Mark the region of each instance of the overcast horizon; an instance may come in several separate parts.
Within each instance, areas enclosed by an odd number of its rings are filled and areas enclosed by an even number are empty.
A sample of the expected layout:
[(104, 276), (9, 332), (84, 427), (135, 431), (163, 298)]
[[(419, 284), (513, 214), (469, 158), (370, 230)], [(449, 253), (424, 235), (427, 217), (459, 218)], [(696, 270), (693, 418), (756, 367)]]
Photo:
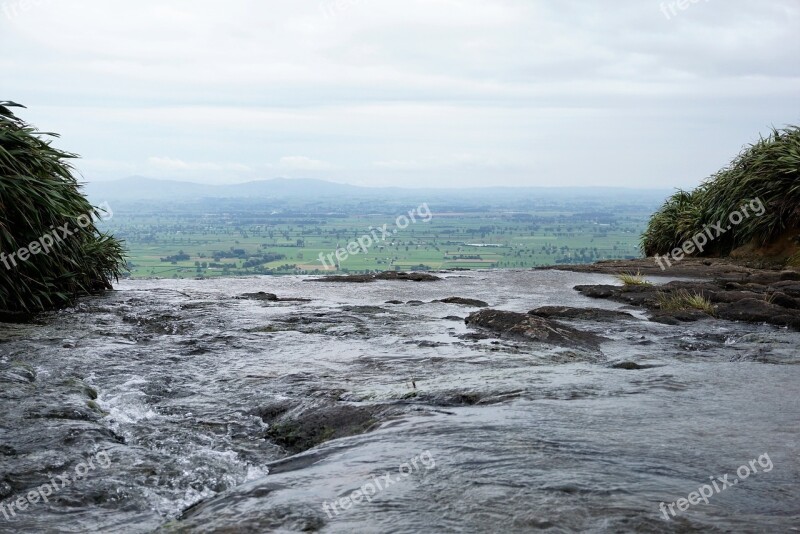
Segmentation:
[(620, 1), (614, 9), (579, 0), (561, 2), (452, 0), (380, 2), (361, 0), (296, 1), (290, 5), (250, 1), (208, 2), (164, 6), (157, 2), (17, 0), (0, 0), (0, 64), (4, 73), (0, 97), (28, 106), (18, 114), (44, 131), (60, 132), (56, 147), (82, 155), (75, 166), (89, 182), (121, 179), (132, 175), (213, 184), (228, 184), (275, 178), (311, 178), (362, 186), (411, 188), (583, 186), (664, 189), (694, 187), (770, 129), (800, 122), (799, 5), (795, 0), (686, 2)]

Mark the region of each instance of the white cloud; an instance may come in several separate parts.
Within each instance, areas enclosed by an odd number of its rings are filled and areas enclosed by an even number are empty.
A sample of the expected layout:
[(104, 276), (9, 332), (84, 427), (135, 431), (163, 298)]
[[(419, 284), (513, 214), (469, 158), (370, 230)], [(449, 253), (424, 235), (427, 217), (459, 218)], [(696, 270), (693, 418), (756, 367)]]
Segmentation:
[(157, 171), (178, 172), (184, 171), (193, 172), (213, 172), (224, 171), (249, 172), (252, 170), (249, 166), (237, 163), (225, 163), (199, 162), (188, 162), (180, 159), (168, 157), (151, 157), (147, 159), (148, 166)]
[[(64, 133), (57, 145), (87, 157), (86, 172), (105, 177), (127, 173), (201, 175), (223, 182), (250, 176), (309, 173), (335, 181), (420, 186), (593, 184), (666, 187), (694, 185), (771, 126), (799, 122), (800, 74), (795, 52), (800, 48), (800, 4), (793, 0), (699, 2), (667, 21), (658, 1), (620, 0), (611, 5), (590, 0), (344, 0), (299, 0), (276, 2), (196, 0), (192, 2), (73, 0), (42, 5), (33, 2), (10, 18), (0, 15), (2, 96), (31, 106), (22, 115), (44, 129)], [(23, 0), (4, 0), (11, 7)]]
[(323, 171), (333, 169), (335, 166), (327, 162), (313, 159), (303, 156), (287, 156), (280, 159), (278, 166), (283, 169), (306, 171)]

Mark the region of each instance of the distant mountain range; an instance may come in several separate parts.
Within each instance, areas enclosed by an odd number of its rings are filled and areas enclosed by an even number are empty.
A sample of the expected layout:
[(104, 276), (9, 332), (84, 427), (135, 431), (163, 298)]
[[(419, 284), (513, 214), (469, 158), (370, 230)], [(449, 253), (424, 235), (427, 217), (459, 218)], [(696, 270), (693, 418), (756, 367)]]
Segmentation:
[(632, 189), (609, 187), (511, 187), (444, 189), (440, 188), (416, 189), (395, 187), (383, 188), (364, 187), (312, 179), (290, 179), (280, 178), (229, 185), (213, 185), (133, 176), (122, 180), (88, 183), (83, 190), (91, 200), (96, 202), (118, 200), (190, 200), (226, 198), (271, 199), (293, 198), (300, 199), (341, 197), (360, 198), (398, 198), (409, 197), (473, 199), (518, 199), (532, 196), (554, 198), (640, 199), (647, 201), (660, 201), (673, 192), (665, 189)]

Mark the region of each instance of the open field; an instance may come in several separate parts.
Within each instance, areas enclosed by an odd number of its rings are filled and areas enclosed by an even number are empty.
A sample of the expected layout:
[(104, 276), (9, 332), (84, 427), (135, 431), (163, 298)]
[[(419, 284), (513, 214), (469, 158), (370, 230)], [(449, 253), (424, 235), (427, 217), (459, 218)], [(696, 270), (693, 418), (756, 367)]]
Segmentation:
[[(424, 203), (431, 209), (409, 219), (408, 214), (422, 204), (415, 202), (369, 202), (368, 208), (355, 201), (276, 203), (264, 201), (230, 199), (177, 204), (115, 203), (114, 217), (105, 228), (126, 241), (132, 277), (210, 277), (261, 274), (305, 274), (394, 270), (525, 268), (563, 263), (588, 263), (604, 259), (640, 257), (638, 243), (653, 205), (608, 202), (532, 201), (525, 205), (449, 205), (445, 202)], [(366, 236), (374, 243), (368, 246), (349, 245), (359, 252), (336, 259), (335, 252)]]

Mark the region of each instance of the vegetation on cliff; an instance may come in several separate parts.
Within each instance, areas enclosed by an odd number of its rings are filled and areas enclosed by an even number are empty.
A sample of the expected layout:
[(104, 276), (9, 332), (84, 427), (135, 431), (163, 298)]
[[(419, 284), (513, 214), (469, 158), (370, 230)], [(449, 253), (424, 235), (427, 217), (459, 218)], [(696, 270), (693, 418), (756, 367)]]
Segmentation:
[(32, 313), (70, 305), (77, 297), (111, 288), (111, 280), (119, 276), (124, 267), (123, 248), (118, 240), (99, 231), (96, 226), (97, 219), (107, 216), (105, 212), (91, 205), (81, 192), (68, 161), (77, 156), (52, 148), (50, 139), (58, 135), (40, 132), (17, 117), (11, 109), (24, 107), (12, 102), (0, 102), (0, 311), (7, 313)]
[[(771, 134), (743, 150), (729, 165), (718, 172), (692, 192), (678, 191), (652, 217), (642, 239), (642, 249), (646, 255), (667, 254), (703, 232), (712, 225), (724, 222), (723, 233), (712, 232), (709, 245), (703, 251), (695, 250), (694, 255), (726, 255), (738, 247), (749, 245), (760, 247), (768, 245), (787, 233), (800, 228), (800, 128), (792, 126), (781, 130), (773, 130)], [(728, 229), (730, 214), (751, 203), (757, 198), (764, 209), (761, 215), (750, 213)]]

